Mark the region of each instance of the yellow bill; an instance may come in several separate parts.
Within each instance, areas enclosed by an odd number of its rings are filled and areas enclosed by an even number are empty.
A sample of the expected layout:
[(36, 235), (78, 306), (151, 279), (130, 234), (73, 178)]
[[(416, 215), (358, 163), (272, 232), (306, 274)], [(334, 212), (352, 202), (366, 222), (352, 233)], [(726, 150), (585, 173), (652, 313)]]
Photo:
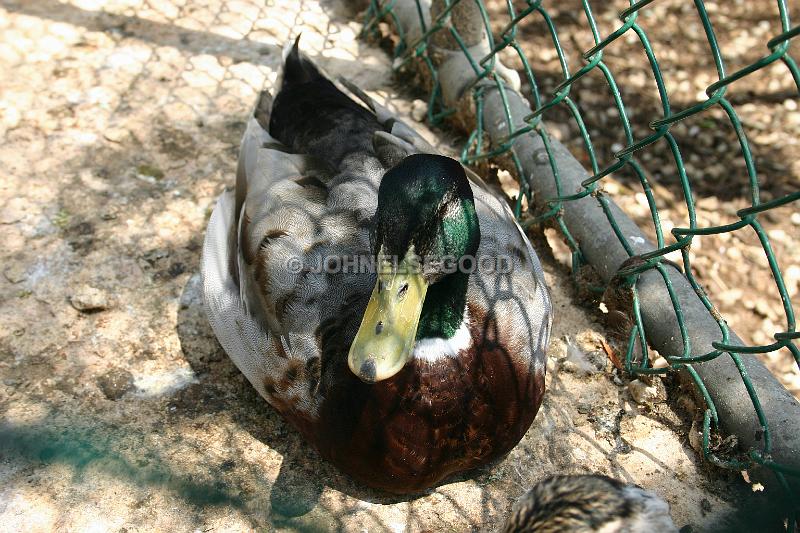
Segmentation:
[(421, 312), (428, 286), (421, 273), (419, 262), (412, 249), (397, 266), (381, 259), (377, 280), (357, 334), (351, 346), (348, 358), (349, 367), (354, 374), (367, 383), (372, 383), (392, 377), (401, 370), (411, 357), (413, 350)]

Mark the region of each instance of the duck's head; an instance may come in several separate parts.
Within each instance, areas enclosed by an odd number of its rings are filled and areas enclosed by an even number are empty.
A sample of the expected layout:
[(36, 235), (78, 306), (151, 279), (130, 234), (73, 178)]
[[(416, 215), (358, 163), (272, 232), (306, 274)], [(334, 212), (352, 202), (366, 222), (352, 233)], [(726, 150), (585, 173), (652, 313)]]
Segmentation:
[(364, 381), (371, 383), (390, 378), (401, 370), (412, 356), (428, 288), (452, 276), (464, 275), (464, 268), (473, 266), (480, 239), (480, 231), (471, 188), (463, 167), (455, 160), (440, 155), (416, 154), (406, 157), (384, 175), (378, 193), (378, 205), (372, 228), (372, 237), (377, 269), (377, 281), (349, 353), (348, 362), (350, 370)]
[(648, 533), (653, 531), (669, 533), (678, 533), (677, 528), (671, 518), (669, 505), (657, 495), (636, 485), (629, 484), (601, 475), (556, 475), (541, 481), (535, 485), (515, 503), (503, 529), (502, 533), (520, 533), (533, 531), (564, 532)]

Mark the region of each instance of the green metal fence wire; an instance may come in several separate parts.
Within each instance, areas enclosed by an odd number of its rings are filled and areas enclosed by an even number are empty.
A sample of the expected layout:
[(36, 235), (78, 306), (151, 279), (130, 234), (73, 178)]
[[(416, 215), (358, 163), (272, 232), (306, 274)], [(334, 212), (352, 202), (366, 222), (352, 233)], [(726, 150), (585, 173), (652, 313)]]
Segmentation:
[[(476, 77), (470, 88), (477, 119), (460, 156), (465, 165), (504, 155), (511, 155), (519, 177), (525, 175), (517, 157), (511, 149), (515, 138), (527, 133), (540, 136), (549, 157), (559, 196), (538, 201), (539, 211), (525, 225), (551, 223), (560, 230), (571, 249), (573, 274), (585, 264), (581, 251), (563, 220), (563, 204), (591, 195), (602, 205), (610, 224), (629, 256), (635, 255), (608, 206), (609, 200), (599, 185), (605, 177), (626, 167), (637, 177), (645, 193), (656, 232), (657, 248), (618, 272), (618, 278), (633, 291), (633, 325), (624, 362), (625, 369), (632, 374), (664, 373), (684, 369), (689, 373), (706, 403), (702, 440), (704, 457), (716, 465), (738, 470), (746, 469), (752, 461), (770, 468), (787, 491), (791, 490), (786, 476), (800, 477), (798, 469), (771, 461), (772, 437), (759, 398), (742, 363), (742, 358), (786, 348), (800, 367), (800, 353), (794, 309), (768, 237), (759, 221), (758, 214), (800, 199), (800, 190), (764, 203), (760, 198), (758, 173), (743, 125), (726, 93), (730, 84), (776, 62), (783, 62), (800, 92), (800, 70), (789, 52), (791, 40), (800, 34), (800, 26), (792, 27), (785, 0), (777, 0), (782, 32), (766, 42), (767, 53), (757, 61), (729, 74), (707, 8), (702, 0), (694, 0), (694, 6), (705, 33), (719, 80), (705, 88), (706, 99), (684, 109), (673, 109), (655, 50), (636, 18), (655, 0), (631, 1), (630, 7), (619, 13), (619, 25), (613, 32), (602, 36), (588, 0), (582, 0), (583, 14), (595, 44), (583, 53), (584, 65), (572, 71), (561, 43), (564, 37), (548, 10), (547, 0), (528, 0), (518, 9), (511, 0), (505, 0), (509, 23), (493, 36), (489, 13), (482, 0), (443, 0), (439, 12), (426, 22), (420, 0), (416, 0), (422, 34), (413, 42), (408, 42), (393, 10), (397, 0), (385, 2), (371, 0), (366, 14), (364, 33), (376, 33), (378, 21), (391, 21), (400, 38), (395, 50), (395, 68), (399, 69), (414, 60), (421, 61), (433, 82), (428, 104), (428, 120), (435, 124), (456, 111), (444, 105), (434, 60), (428, 46), (436, 32), (448, 32), (466, 56)], [(693, 274), (689, 251), (694, 237), (734, 231), (748, 226), (757, 234), (782, 301), (786, 324), (785, 331), (776, 333), (772, 344), (756, 346), (731, 345), (728, 327)], [(670, 130), (675, 123), (716, 106), (723, 110), (737, 136), (748, 177), (750, 206), (737, 212), (738, 222), (718, 226), (698, 227), (691, 182), (678, 143)], [(710, 447), (712, 433), (718, 430), (720, 421), (708, 390), (693, 366), (728, 353), (738, 368), (763, 429), (763, 447), (737, 460), (716, 455)], [(653, 133), (636, 139), (619, 87), (603, 56), (606, 47), (633, 31), (647, 57), (658, 92), (662, 114), (648, 124)], [(647, 352), (647, 340), (640, 313), (636, 282), (641, 272), (656, 268), (666, 283), (683, 338), (684, 354), (667, 356), (668, 368), (653, 368)], [(626, 145), (615, 153), (613, 163), (601, 167), (580, 107), (570, 94), (574, 83), (592, 71), (599, 71), (608, 84), (623, 128)], [(688, 212), (689, 226), (672, 228), (675, 243), (666, 242), (649, 177), (637, 160), (637, 153), (662, 140), (667, 143), (676, 167)], [(693, 353), (686, 332), (686, 325), (663, 262), (665, 254), (680, 250), (687, 278), (718, 325), (722, 336), (709, 353)], [(583, 182), (580, 192), (564, 191), (559, 182), (559, 169), (550, 147), (549, 136), (543, 121), (556, 106), (565, 106), (577, 126), (591, 169), (591, 177)], [(526, 17), (542, 17), (558, 56), (563, 79), (551, 94), (543, 94), (531, 64), (520, 43), (518, 26)], [(498, 52), (510, 48), (519, 58), (529, 90), (528, 99), (533, 110), (522, 127), (514, 128), (506, 98), (506, 84), (493, 73)], [(476, 2), (489, 40), (490, 53), (482, 57), (472, 57), (462, 35), (446, 19), (460, 2)], [(484, 140), (483, 101), (488, 84), (479, 81), (490, 80), (505, 102), (507, 137), (491, 146)], [(523, 196), (532, 205), (531, 191), (526, 180), (520, 179), (521, 194), (517, 197), (516, 216), (523, 215)]]

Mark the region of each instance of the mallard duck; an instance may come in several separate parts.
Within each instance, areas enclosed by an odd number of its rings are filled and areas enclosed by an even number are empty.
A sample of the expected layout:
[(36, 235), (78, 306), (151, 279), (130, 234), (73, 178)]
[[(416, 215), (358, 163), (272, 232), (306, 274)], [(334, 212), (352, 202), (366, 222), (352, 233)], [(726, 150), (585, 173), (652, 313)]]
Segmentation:
[(545, 353), (551, 326), (551, 305), (539, 260), (506, 204), (457, 161), (439, 154), (407, 125), (344, 79), (337, 85), (299, 51), (296, 42), (285, 50), (280, 91), (273, 97), (262, 91), (241, 143), (235, 190), (222, 193), (209, 221), (202, 258), (204, 300), (209, 320), (223, 348), (260, 394), (333, 464), (366, 485), (397, 493), (420, 492), (450, 476), (501, 458), (521, 439), (535, 417), (544, 393)]
[(515, 503), (502, 531), (506, 533), (589, 533), (593, 532), (620, 533), (678, 532), (670, 516), (668, 504), (655, 494), (635, 485), (627, 484), (603, 475), (559, 475), (540, 481)]

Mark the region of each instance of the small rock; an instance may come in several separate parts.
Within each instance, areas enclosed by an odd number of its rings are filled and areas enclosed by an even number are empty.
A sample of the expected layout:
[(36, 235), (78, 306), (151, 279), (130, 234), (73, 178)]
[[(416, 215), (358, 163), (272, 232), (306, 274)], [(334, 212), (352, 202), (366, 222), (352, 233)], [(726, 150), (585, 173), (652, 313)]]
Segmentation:
[(170, 278), (174, 278), (178, 276), (186, 271), (186, 267), (183, 263), (177, 262), (170, 265), (168, 270), (168, 274)]
[(111, 142), (117, 143), (121, 143), (128, 137), (129, 133), (128, 129), (120, 128), (109, 128), (104, 131), (103, 135), (105, 139)]
[(133, 377), (129, 371), (115, 367), (97, 379), (97, 384), (106, 397), (110, 400), (115, 401), (119, 399), (134, 388)]
[(83, 285), (73, 292), (69, 299), (72, 306), (77, 310), (81, 312), (88, 313), (100, 311), (108, 309), (111, 305), (110, 299), (104, 291), (88, 285)]
[(729, 307), (735, 304), (741, 300), (744, 294), (743, 289), (732, 288), (734, 289), (729, 289), (718, 294), (717, 299), (721, 304)]
[(149, 164), (140, 164), (136, 169), (137, 175), (141, 177), (147, 178), (151, 178), (153, 180), (159, 180), (165, 177), (164, 171), (157, 167), (153, 165)]
[(755, 311), (760, 315), (764, 317), (770, 317), (773, 315), (772, 310), (767, 302), (763, 300), (757, 300), (755, 303)]
[(655, 369), (666, 368), (670, 366), (667, 360), (663, 357), (659, 355), (653, 362), (651, 367)]
[(13, 198), (6, 203), (0, 211), (0, 224), (12, 224), (21, 220), (25, 217), (28, 206), (26, 199), (22, 198)]
[(703, 454), (702, 437), (702, 432), (699, 424), (697, 420), (693, 420), (689, 433), (689, 442), (691, 447), (699, 454)]
[(22, 265), (17, 264), (13, 264), (5, 268), (3, 272), (4, 277), (12, 284), (16, 284), (26, 280), (27, 278), (27, 269)]
[(800, 266), (796, 265), (790, 265), (783, 273), (785, 283), (787, 287), (790, 297), (794, 297), (800, 290)]
[(784, 231), (780, 229), (776, 229), (768, 231), (768, 235), (771, 240), (786, 244), (791, 245), (791, 239), (788, 234)]
[(155, 267), (158, 262), (163, 259), (169, 256), (169, 250), (163, 249), (153, 249), (141, 256), (147, 263), (150, 267)]
[(412, 102), (411, 115), (414, 120), (418, 122), (422, 122), (424, 121), (428, 111), (428, 103), (420, 99), (417, 99)]
[(641, 404), (651, 404), (657, 399), (658, 395), (657, 387), (647, 384), (637, 379), (632, 381), (628, 385), (628, 390), (636, 403)]
[(559, 367), (561, 371), (572, 374), (577, 374), (582, 373), (580, 369), (573, 361), (567, 360), (563, 360), (559, 362)]

